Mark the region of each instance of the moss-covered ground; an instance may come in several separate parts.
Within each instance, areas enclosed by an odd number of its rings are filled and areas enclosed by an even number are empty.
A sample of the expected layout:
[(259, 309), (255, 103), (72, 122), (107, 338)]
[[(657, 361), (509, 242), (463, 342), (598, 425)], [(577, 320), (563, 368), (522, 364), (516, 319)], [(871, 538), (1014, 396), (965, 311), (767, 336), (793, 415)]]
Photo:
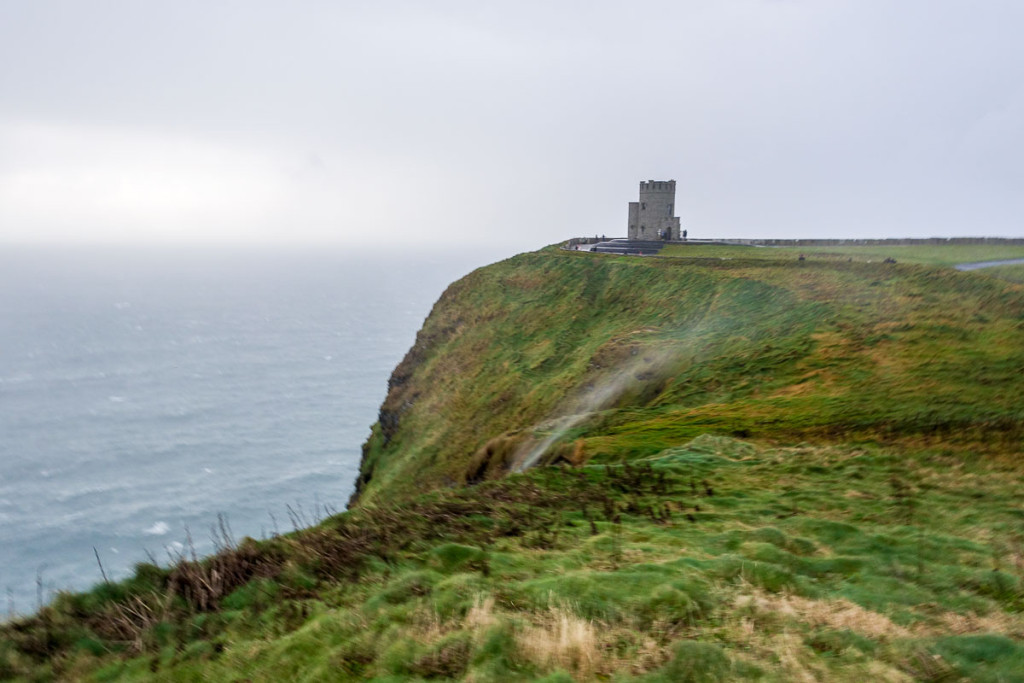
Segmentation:
[(162, 567), (141, 564), (132, 580), (61, 597), (38, 614), (0, 627), (0, 678), (31, 680), (362, 680), (569, 681), (1024, 680), (1024, 491), (1021, 458), (1024, 345), (1024, 287), (995, 277), (926, 264), (882, 263), (868, 258), (667, 254), (664, 258), (609, 257), (548, 249), (490, 266), (453, 285), (436, 306), (409, 355), (392, 376), (389, 395), (365, 452), (359, 499), (351, 510), (314, 527), (261, 541), (223, 537), (218, 555)]

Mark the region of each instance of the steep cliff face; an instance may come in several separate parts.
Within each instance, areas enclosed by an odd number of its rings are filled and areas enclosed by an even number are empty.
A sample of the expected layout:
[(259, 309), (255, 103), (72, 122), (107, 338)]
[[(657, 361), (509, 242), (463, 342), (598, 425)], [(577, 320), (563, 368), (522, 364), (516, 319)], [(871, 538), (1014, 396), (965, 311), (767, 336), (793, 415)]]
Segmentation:
[(1015, 368), (1024, 366), (1023, 298), (1019, 286), (936, 268), (826, 259), (623, 258), (545, 249), (479, 269), (451, 286), (436, 304), (407, 355), (394, 371), (376, 426), (365, 446), (354, 502), (372, 498), (382, 491), (398, 493), (473, 483), (534, 462), (628, 459), (648, 455), (706, 432), (764, 439), (828, 439), (840, 436), (905, 439), (938, 435), (1002, 440), (1020, 432), (1022, 408), (1011, 397), (1022, 393)]

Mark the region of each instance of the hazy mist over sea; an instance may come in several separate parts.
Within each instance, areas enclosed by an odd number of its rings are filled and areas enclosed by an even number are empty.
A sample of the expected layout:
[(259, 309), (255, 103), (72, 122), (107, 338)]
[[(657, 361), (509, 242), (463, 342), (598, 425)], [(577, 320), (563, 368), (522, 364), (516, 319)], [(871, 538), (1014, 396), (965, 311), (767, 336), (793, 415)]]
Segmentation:
[(482, 249), (408, 252), (283, 249), (29, 248), (0, 248), (0, 546), (0, 587), (8, 591), (3, 613), (35, 609), (39, 577), (45, 601), (58, 589), (82, 589), (102, 580), (93, 547), (111, 579), (123, 577), (150, 552), (163, 563), (185, 546), (187, 528), (199, 553), (212, 550), (210, 527), (223, 512), (237, 538), (292, 530), (291, 511), (310, 520), (324, 514), (324, 507), (343, 510), (357, 473), (361, 445), (385, 394), (387, 376), (411, 344), (426, 314), (448, 283), (478, 266), (508, 255)]

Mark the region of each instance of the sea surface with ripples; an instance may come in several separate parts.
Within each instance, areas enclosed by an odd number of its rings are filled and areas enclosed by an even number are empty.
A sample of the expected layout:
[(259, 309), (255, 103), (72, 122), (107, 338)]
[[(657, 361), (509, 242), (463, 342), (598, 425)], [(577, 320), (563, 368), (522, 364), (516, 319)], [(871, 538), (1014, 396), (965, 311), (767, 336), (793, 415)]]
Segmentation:
[(449, 281), (504, 255), (493, 249), (408, 251), (268, 249), (46, 248), (0, 247), (0, 587), (6, 590), (5, 614), (30, 612), (59, 590), (87, 588), (102, 579), (96, 554), (111, 579), (127, 576), (135, 563), (154, 557), (164, 564), (193, 545), (199, 554), (213, 549), (212, 529), (222, 514), (234, 537), (264, 537), (344, 508), (357, 473), (361, 447), (384, 397), (388, 375), (413, 342), (417, 329)]

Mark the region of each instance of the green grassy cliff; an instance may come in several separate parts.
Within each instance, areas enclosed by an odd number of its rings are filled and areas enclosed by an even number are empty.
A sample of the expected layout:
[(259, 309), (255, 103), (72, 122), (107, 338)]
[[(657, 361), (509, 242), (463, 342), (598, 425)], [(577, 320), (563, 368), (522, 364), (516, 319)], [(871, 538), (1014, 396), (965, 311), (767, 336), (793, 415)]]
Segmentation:
[(364, 456), (353, 509), (306, 529), (260, 541), (222, 536), (218, 554), (165, 567), (142, 564), (130, 580), (59, 598), (35, 616), (0, 626), (0, 678), (27, 680), (723, 681), (728, 680), (1023, 680), (1024, 654), (1024, 490), (1021, 465), (1024, 422), (1024, 290), (1017, 271), (959, 273), (943, 264), (980, 259), (965, 246), (900, 252), (897, 264), (880, 262), (877, 250), (833, 249), (799, 255), (783, 249), (672, 247), (660, 258), (619, 257), (546, 249), (482, 268), (451, 286), (434, 307), (407, 356), (396, 369)]
[(469, 483), (504, 473), (540, 448), (542, 462), (558, 460), (613, 462), (650, 455), (706, 432), (776, 441), (872, 439), (920, 443), (936, 441), (989, 449), (1020, 442), (1024, 413), (1019, 375), (1024, 363), (1024, 293), (994, 279), (929, 266), (894, 264), (821, 256), (802, 261), (786, 251), (744, 248), (693, 248), (678, 247), (671, 258), (629, 259), (550, 249), (517, 257), (477, 271), (450, 287), (434, 308), (411, 350), (393, 374), (374, 434), (366, 445), (358, 497)]

